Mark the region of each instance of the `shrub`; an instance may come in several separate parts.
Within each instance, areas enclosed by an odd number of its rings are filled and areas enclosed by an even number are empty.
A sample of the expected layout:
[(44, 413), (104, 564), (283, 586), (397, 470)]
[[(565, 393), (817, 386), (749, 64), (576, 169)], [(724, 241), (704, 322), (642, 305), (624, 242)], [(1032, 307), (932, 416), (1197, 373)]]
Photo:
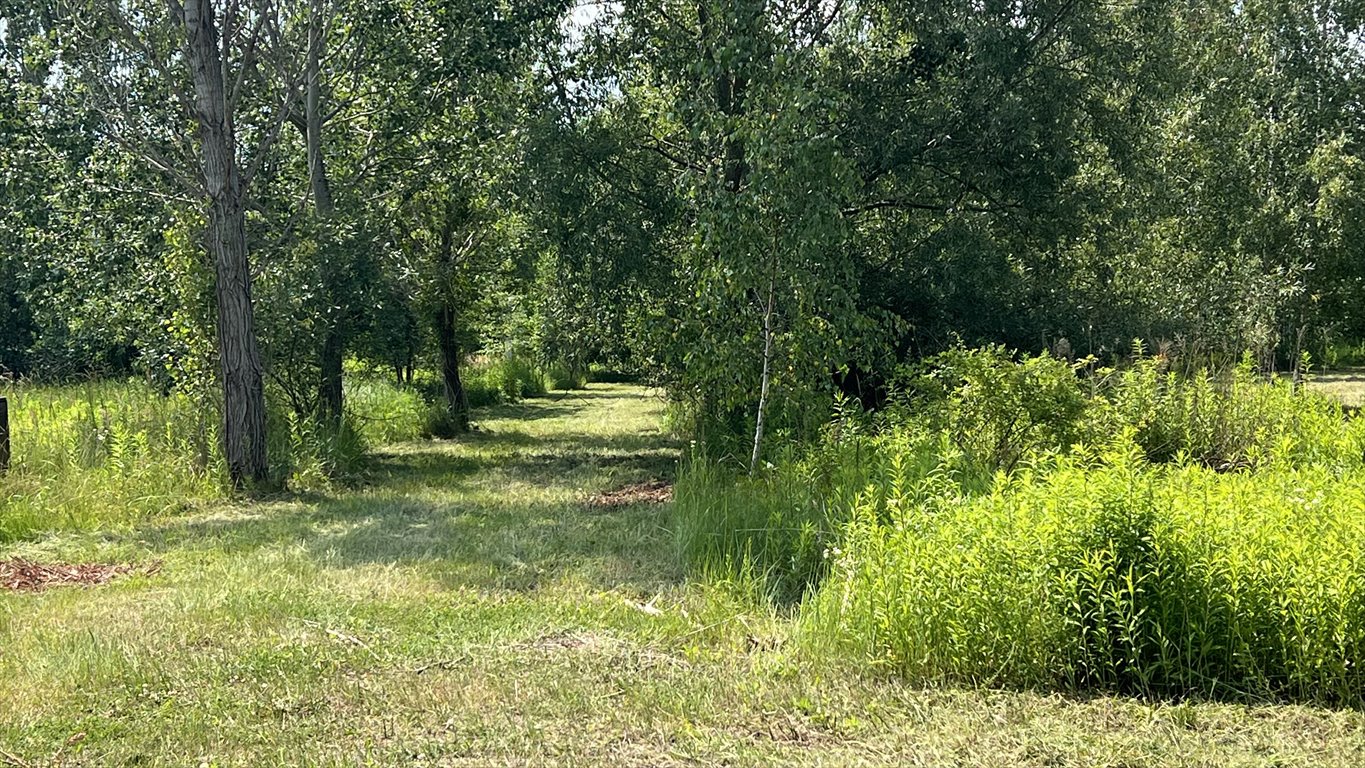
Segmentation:
[(467, 431), (468, 425), (460, 423), (452, 413), (449, 407), (444, 402), (427, 405), (423, 416), (421, 432), (421, 436), (426, 439), (454, 439)]
[(1365, 341), (1354, 341), (1336, 340), (1331, 342), (1325, 342), (1323, 352), (1324, 360), (1329, 368), (1359, 367), (1365, 365)]
[(377, 446), (414, 440), (421, 437), (423, 422), (427, 408), (419, 392), (413, 388), (396, 386), (386, 378), (375, 376), (353, 376), (346, 378), (346, 404), (353, 423), (364, 441), (370, 445)]
[(587, 381), (598, 383), (638, 383), (641, 379), (640, 374), (627, 370), (622, 370), (595, 364), (590, 367), (587, 377)]
[(362, 467), (367, 449), (367, 444), (350, 413), (346, 415), (338, 426), (325, 425), (312, 418), (299, 418), (291, 411), (285, 411), (277, 418), (272, 418), (270, 438), (278, 447), (271, 449), (271, 470), (290, 488), (297, 490), (314, 490), (327, 488), (335, 478), (354, 474)]
[(1104, 399), (1098, 405), (1109, 407), (1094, 417), (1110, 433), (1129, 428), (1151, 462), (1166, 462), (1185, 457), (1220, 471), (1279, 463), (1302, 465), (1323, 463), (1340, 466), (1358, 466), (1365, 448), (1365, 433), (1360, 422), (1345, 421), (1339, 402), (1283, 379), (1264, 380), (1255, 375), (1250, 358), (1220, 377), (1203, 370), (1186, 377), (1164, 369), (1162, 358), (1140, 358), (1124, 371), (1109, 374), (1103, 388)]
[(585, 388), (588, 380), (586, 373), (573, 367), (563, 361), (556, 361), (550, 365), (546, 373), (551, 389), (560, 390), (573, 390)]
[(954, 349), (929, 360), (926, 372), (908, 379), (911, 394), (923, 401), (923, 412), (934, 427), (948, 433), (967, 459), (985, 468), (1010, 470), (1027, 455), (1068, 448), (1084, 436), (1088, 402), (1075, 373), (1078, 367), (1044, 354), (1017, 361), (1001, 346), (975, 350)]
[(518, 355), (506, 355), (500, 360), (504, 370), (505, 392), (509, 401), (515, 401), (524, 398), (545, 396), (548, 392), (546, 377), (538, 365), (529, 358)]
[(1139, 359), (1124, 369), (1094, 371), (1043, 357), (1015, 361), (999, 348), (941, 356), (876, 416), (840, 412), (821, 439), (803, 450), (789, 447), (754, 477), (725, 472), (699, 458), (684, 471), (676, 507), (683, 555), (708, 572), (749, 576), (778, 600), (800, 599), (804, 640), (812, 649), (851, 654), (915, 680), (1253, 699), (1277, 698), (1365, 705), (1365, 678), (1357, 669), (1365, 638), (1365, 420), (1344, 418), (1338, 404), (1283, 381), (1262, 380), (1248, 362), (1224, 374), (1174, 375), (1160, 358)]
[(474, 359), (464, 370), (462, 380), (470, 407), (474, 408), (519, 401), (524, 398), (544, 396), (548, 391), (544, 375), (535, 364), (528, 359), (519, 355), (508, 354)]
[(683, 559), (702, 570), (730, 578), (750, 576), (760, 581), (768, 595), (782, 603), (796, 600), (818, 585), (829, 570), (828, 550), (838, 542), (859, 505), (869, 501), (886, 518), (888, 497), (876, 494), (876, 489), (896, 489), (898, 504), (927, 489), (977, 487), (985, 476), (970, 469), (942, 435), (919, 429), (877, 429), (868, 419), (846, 404), (813, 449), (801, 452), (789, 447), (764, 469), (751, 477), (697, 453), (683, 467), (675, 493), (676, 531)]
[(999, 477), (988, 494), (942, 495), (925, 504), (891, 505), (898, 512), (887, 522), (863, 504), (848, 529), (831, 577), (808, 612), (809, 627), (913, 678), (1002, 685), (1090, 688), (1145, 694), (1291, 698), (1357, 705), (1365, 701), (1365, 680), (1354, 666), (1365, 646), (1365, 585), (1360, 581), (1365, 535), (1365, 475), (1339, 476), (1328, 470), (1268, 470), (1259, 474), (1220, 474), (1195, 465), (1161, 467), (1113, 457), (1100, 465), (1059, 458), (1047, 469)]

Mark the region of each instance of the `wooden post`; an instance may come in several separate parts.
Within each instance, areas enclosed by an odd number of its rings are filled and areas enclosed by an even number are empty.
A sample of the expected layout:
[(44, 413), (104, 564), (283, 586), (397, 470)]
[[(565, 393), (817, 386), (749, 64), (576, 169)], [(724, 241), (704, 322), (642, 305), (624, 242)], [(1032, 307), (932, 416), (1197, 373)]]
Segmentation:
[(7, 398), (0, 396), (0, 475), (6, 473), (9, 467), (11, 458), (11, 450), (9, 424), (8, 403)]

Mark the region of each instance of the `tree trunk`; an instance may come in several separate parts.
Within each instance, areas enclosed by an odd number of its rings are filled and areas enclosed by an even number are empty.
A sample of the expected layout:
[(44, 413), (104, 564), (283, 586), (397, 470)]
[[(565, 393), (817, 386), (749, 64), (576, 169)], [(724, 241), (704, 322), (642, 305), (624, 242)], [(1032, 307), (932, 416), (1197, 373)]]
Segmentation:
[(705, 2), (699, 2), (697, 8), (701, 36), (708, 44), (706, 55), (710, 64), (716, 71), (713, 87), (717, 108), (731, 123), (726, 127), (723, 143), (723, 174), (724, 188), (731, 193), (738, 193), (743, 187), (748, 170), (745, 144), (738, 134), (735, 122), (745, 114), (748, 78), (743, 70), (745, 65), (722, 65), (716, 49), (729, 42), (728, 37), (735, 34), (752, 34), (756, 26), (762, 23), (764, 3), (760, 2), (741, 7), (731, 8), (734, 18), (721, 18), (718, 30), (714, 28), (710, 11)]
[(437, 337), (441, 360), (441, 369), (444, 393), (454, 429), (459, 432), (466, 432), (469, 427), (469, 409), (466, 391), (463, 386), (460, 371), (461, 352), (456, 335), (454, 308), (448, 303), (437, 310), (436, 325)]
[(756, 471), (761, 455), (761, 448), (765, 426), (765, 418), (769, 395), (774, 332), (773, 325), (773, 317), (775, 301), (775, 273), (770, 279), (763, 329), (764, 343), (760, 394), (756, 419), (756, 424), (750, 466), (750, 475)]
[(336, 321), (331, 320), (324, 336), (319, 362), (320, 368), (320, 377), (317, 397), (320, 416), (325, 423), (334, 427), (340, 425), (343, 412), (343, 369), (344, 345), (341, 332)]
[[(727, 132), (724, 144), (724, 169), (725, 187), (729, 192), (738, 193), (743, 187), (747, 172), (746, 151), (744, 142), (740, 139), (732, 125)], [(738, 118), (744, 114), (747, 85), (747, 79), (740, 74), (722, 73), (717, 82), (717, 99), (723, 113), (732, 118)]]
[(322, 133), (325, 122), (322, 110), (321, 60), (323, 44), (323, 26), (324, 0), (313, 0), (309, 32), (309, 44), (306, 68), (305, 112), (307, 155), (311, 186), (317, 211), (322, 218), (331, 218), (334, 208), (324, 155)]
[(231, 481), (236, 488), (268, 479), (265, 408), (261, 365), (254, 323), (242, 184), (236, 161), (235, 127), (228, 109), (216, 21), (211, 0), (187, 0), (183, 17), (187, 38), (186, 52), (194, 83), (204, 178), (209, 199), (208, 224), (208, 248), (215, 264), (218, 340), (223, 393), (222, 441)]
[(338, 270), (343, 267), (328, 251), (330, 244), (327, 225), (335, 212), (323, 149), (323, 131), (325, 122), (322, 110), (321, 62), (323, 43), (323, 16), (326, 0), (313, 0), (309, 31), (309, 42), (305, 74), (306, 78), (304, 128), (310, 182), (316, 212), (322, 226), (321, 275), (322, 296), (325, 303), (323, 320), (324, 336), (319, 362), (320, 374), (317, 398), (320, 419), (332, 426), (340, 426), (344, 408), (343, 379), (344, 340)]
[(437, 254), (438, 273), (436, 278), (440, 287), (437, 295), (438, 303), (435, 314), (435, 332), (440, 355), (441, 373), (445, 397), (453, 428), (460, 433), (469, 429), (469, 406), (460, 373), (461, 351), (456, 333), (457, 305), (450, 282), (455, 265), (455, 236), (461, 217), (461, 206), (452, 198), (447, 201)]

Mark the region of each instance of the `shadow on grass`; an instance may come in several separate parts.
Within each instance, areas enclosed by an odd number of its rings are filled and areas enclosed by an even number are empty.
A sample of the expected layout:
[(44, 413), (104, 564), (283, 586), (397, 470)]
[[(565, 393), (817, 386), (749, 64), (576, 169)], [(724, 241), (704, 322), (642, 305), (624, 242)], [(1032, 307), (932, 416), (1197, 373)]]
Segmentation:
[[(606, 435), (564, 431), (537, 438), (516, 430), (473, 433), (458, 440), (406, 445), (377, 453), (360, 484), (334, 494), (295, 495), (260, 504), (221, 508), (211, 516), (165, 521), (137, 532), (137, 537), (155, 550), (242, 554), (273, 548), (299, 548), (312, 560), (325, 567), (346, 568), (374, 565), (419, 566), (448, 587), (530, 590), (569, 577), (599, 590), (624, 589), (645, 594), (683, 577), (673, 547), (666, 505), (642, 505), (590, 510), (586, 503), (592, 493), (644, 480), (671, 480), (675, 476), (679, 446), (659, 433)], [(516, 406), (532, 414), (561, 410), (560, 406), (534, 401)]]
[(480, 420), (500, 419), (530, 421), (572, 417), (581, 414), (590, 404), (585, 402), (559, 401), (548, 398), (537, 398), (516, 403), (493, 406), (483, 409), (475, 420), (476, 425)]

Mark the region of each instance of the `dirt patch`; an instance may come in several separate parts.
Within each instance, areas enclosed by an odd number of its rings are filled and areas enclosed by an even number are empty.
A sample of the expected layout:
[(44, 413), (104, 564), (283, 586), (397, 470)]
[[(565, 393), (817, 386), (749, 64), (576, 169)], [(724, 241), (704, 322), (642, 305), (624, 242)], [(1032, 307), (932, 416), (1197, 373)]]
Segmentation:
[(56, 586), (101, 586), (109, 583), (117, 577), (137, 572), (151, 574), (160, 570), (160, 561), (141, 567), (129, 564), (51, 563), (40, 563), (23, 559), (0, 560), (0, 590), (19, 591), (39, 591)]
[(638, 504), (656, 504), (670, 502), (673, 497), (673, 487), (670, 483), (655, 480), (634, 484), (593, 496), (589, 501), (589, 506), (596, 508), (612, 508)]
[(613, 644), (613, 640), (606, 636), (592, 633), (562, 632), (545, 636), (524, 646), (542, 651), (552, 651), (597, 649)]

